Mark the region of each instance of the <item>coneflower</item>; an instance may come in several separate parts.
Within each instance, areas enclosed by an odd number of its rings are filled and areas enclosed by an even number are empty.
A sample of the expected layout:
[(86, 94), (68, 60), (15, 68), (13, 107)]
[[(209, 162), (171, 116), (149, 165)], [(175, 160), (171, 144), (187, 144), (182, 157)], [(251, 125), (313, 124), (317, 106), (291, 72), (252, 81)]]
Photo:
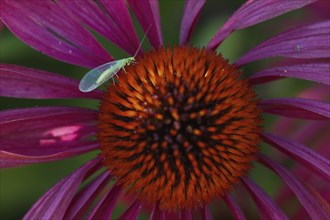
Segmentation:
[[(54, 1), (2, 0), (0, 5), (2, 21), (15, 35), (32, 47), (54, 58), (73, 64), (93, 68), (114, 60), (89, 32), (89, 28), (99, 33), (131, 55), (136, 52), (139, 42), (128, 11), (129, 7), (143, 28), (152, 47), (148, 52), (141, 53), (136, 57), (136, 61), (119, 73), (117, 82), (108, 84), (106, 91), (98, 90), (87, 93), (81, 93), (75, 80), (49, 72), (7, 64), (0, 64), (1, 96), (38, 99), (61, 98), (91, 98), (101, 100), (98, 110), (73, 107), (38, 107), (2, 111), (0, 116), (1, 132), (1, 168), (7, 168), (62, 159), (99, 149), (99, 154), (53, 187), (41, 197), (23, 218), (28, 219), (110, 219), (117, 203), (123, 199), (127, 209), (121, 214), (120, 219), (137, 219), (142, 208), (153, 219), (217, 219), (221, 213), (217, 213), (212, 205), (219, 201), (225, 202), (235, 219), (245, 219), (244, 213), (236, 202), (241, 196), (233, 193), (235, 189), (244, 187), (255, 203), (261, 219), (288, 219), (287, 214), (248, 175), (252, 168), (252, 162), (258, 162), (275, 172), (295, 195), (301, 205), (312, 219), (329, 219), (329, 203), (319, 194), (325, 190), (305, 183), (297, 174), (286, 169), (271, 155), (266, 155), (259, 150), (260, 142), (264, 142), (295, 160), (325, 182), (330, 180), (330, 163), (327, 155), (322, 155), (298, 142), (264, 131), (262, 114), (273, 114), (294, 118), (316, 120), (328, 120), (330, 116), (329, 103), (303, 98), (281, 98), (263, 99), (255, 94), (254, 87), (259, 84), (286, 77), (298, 78), (329, 85), (330, 81), (329, 65), (330, 49), (330, 20), (325, 20), (287, 30), (265, 41), (231, 64), (214, 50), (234, 31), (248, 27), (317, 1), (301, 0), (284, 1), (280, 0), (248, 1), (235, 12), (209, 42), (206, 48), (198, 48), (189, 44), (194, 25), (206, 1), (186, 0), (181, 26), (180, 43), (172, 46), (163, 46), (158, 1), (88, 1), (62, 0)], [(240, 67), (250, 62), (275, 56), (299, 58), (298, 62), (265, 69), (245, 79)]]

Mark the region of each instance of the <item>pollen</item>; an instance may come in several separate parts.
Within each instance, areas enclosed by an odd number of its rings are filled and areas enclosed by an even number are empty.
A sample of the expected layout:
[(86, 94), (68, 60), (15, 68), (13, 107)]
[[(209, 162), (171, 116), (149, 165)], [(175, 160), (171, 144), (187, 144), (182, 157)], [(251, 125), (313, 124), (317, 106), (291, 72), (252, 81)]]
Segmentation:
[(220, 55), (212, 51), (189, 47), (176, 47), (174, 48), (162, 48), (148, 52), (142, 56), (136, 58), (136, 63), (127, 67), (125, 72), (120, 73), (117, 83), (109, 85), (103, 96), (100, 107), (98, 137), (104, 163), (114, 176), (118, 178), (117, 184), (128, 189), (128, 194), (137, 197), (141, 202), (151, 205), (158, 203), (161, 210), (175, 211), (185, 209), (194, 209), (209, 203), (231, 190), (239, 183), (241, 177), (246, 176), (256, 158), (260, 140), (261, 126), (260, 111), (257, 106), (256, 96), (246, 80), (240, 79), (241, 73), (235, 66), (231, 65)]

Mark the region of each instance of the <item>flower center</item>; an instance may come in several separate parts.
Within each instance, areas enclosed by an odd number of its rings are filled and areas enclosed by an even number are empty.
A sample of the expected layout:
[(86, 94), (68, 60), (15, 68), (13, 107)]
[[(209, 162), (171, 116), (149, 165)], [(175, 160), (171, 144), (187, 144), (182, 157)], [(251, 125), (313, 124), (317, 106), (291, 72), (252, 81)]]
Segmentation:
[(149, 204), (159, 203), (160, 208), (166, 210), (175, 210), (193, 208), (210, 202), (232, 188), (242, 176), (246, 175), (256, 157), (261, 132), (259, 112), (254, 92), (249, 88), (247, 81), (239, 79), (240, 73), (236, 68), (214, 52), (202, 49), (183, 47), (155, 49), (136, 59), (137, 63), (126, 67), (126, 72), (121, 73), (118, 83), (109, 87), (104, 95), (100, 108), (98, 137), (105, 164), (118, 179), (117, 183), (129, 188), (129, 192), (137, 195), (140, 200)]

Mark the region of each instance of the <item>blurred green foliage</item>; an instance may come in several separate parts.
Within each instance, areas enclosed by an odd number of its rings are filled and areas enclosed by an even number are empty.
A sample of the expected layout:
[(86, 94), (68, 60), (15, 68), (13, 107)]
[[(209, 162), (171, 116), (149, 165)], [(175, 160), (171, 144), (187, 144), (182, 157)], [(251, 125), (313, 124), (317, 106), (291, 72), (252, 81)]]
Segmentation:
[[(2, 220), (20, 219), (38, 198), (44, 194), (50, 187), (95, 155), (94, 151), (88, 154), (73, 158), (55, 162), (31, 165), (24, 167), (0, 170), (0, 215)], [(46, 56), (31, 48), (12, 35), (8, 29), (4, 28), (1, 33), (1, 44), (0, 53), (1, 63), (10, 63), (44, 70), (61, 74), (78, 79), (84, 75), (87, 69), (65, 63)], [(302, 18), (306, 16), (305, 12), (297, 11), (249, 28), (234, 32), (217, 50), (232, 62), (251, 48), (267, 38), (289, 27), (285, 24), (302, 23)], [(207, 43), (225, 21), (244, 1), (227, 1), (208, 1), (204, 9), (193, 33), (192, 44), (198, 47), (205, 47)], [(170, 1), (162, 0), (160, 4), (161, 20), (163, 35), (164, 45), (173, 45), (178, 44), (181, 17), (183, 9), (183, 1)], [(78, 106), (97, 109), (97, 102), (88, 100), (42, 100), (1, 98), (1, 109), (28, 107), (62, 105)], [(293, 96), (309, 83), (291, 79), (287, 79), (258, 87), (257, 91), (260, 97), (274, 97)], [(270, 194), (274, 194), (279, 186), (279, 179), (260, 165), (256, 165), (251, 174), (254, 179)], [(101, 43), (107, 48), (112, 56), (119, 59), (127, 56), (126, 54), (100, 36), (96, 34)], [(268, 60), (250, 64), (244, 67), (244, 76), (248, 76), (272, 63)], [(143, 34), (139, 24), (133, 16), (135, 26), (141, 39)], [(267, 130), (275, 117), (267, 117), (265, 126)], [(267, 146), (263, 146), (262, 150), (267, 152)]]

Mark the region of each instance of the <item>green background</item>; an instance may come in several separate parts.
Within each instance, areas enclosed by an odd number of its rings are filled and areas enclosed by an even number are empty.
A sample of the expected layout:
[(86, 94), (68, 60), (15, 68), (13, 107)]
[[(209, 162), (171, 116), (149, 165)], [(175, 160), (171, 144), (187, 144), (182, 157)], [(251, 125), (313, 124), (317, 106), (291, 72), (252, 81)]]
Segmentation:
[[(20, 219), (40, 196), (52, 186), (92, 157), (97, 153), (93, 152), (88, 154), (65, 160), (54, 162), (30, 165), (23, 167), (1, 170), (0, 175), (0, 216), (1, 220), (12, 219)], [(306, 10), (298, 10), (249, 28), (237, 31), (230, 36), (217, 50), (232, 62), (262, 41), (290, 27), (291, 24), (299, 24), (311, 18), (312, 14)], [(86, 73), (87, 69), (67, 64), (46, 56), (31, 48), (12, 35), (5, 27), (1, 33), (1, 47), (0, 51), (1, 63), (10, 63), (44, 70), (79, 79)], [(207, 1), (200, 18), (194, 31), (191, 44), (202, 48), (226, 20), (244, 1), (229, 1)], [(181, 17), (183, 9), (183, 1), (160, 1), (161, 20), (164, 45), (173, 45), (178, 44)], [(56, 105), (65, 106), (79, 106), (97, 109), (97, 102), (89, 100), (42, 100), (1, 98), (1, 108), (6, 109), (41, 106), (52, 106)], [(257, 91), (260, 97), (266, 98), (275, 97), (295, 96), (300, 91), (311, 84), (302, 80), (287, 79), (257, 87)], [(257, 163), (251, 174), (254, 180), (259, 184), (270, 194), (274, 194), (280, 186), (279, 179)], [(244, 77), (266, 67), (275, 60), (258, 61), (244, 67)], [(97, 37), (109, 51), (111, 55), (118, 59), (128, 57), (126, 54), (103, 38), (96, 34)], [(139, 25), (133, 15), (134, 24), (142, 40), (143, 34)], [(266, 129), (270, 128), (274, 117), (266, 117), (265, 122)], [(231, 218), (229, 212), (225, 210), (225, 219)], [(267, 147), (263, 145), (262, 150), (268, 152)], [(143, 43), (144, 47), (148, 47), (148, 43)]]

